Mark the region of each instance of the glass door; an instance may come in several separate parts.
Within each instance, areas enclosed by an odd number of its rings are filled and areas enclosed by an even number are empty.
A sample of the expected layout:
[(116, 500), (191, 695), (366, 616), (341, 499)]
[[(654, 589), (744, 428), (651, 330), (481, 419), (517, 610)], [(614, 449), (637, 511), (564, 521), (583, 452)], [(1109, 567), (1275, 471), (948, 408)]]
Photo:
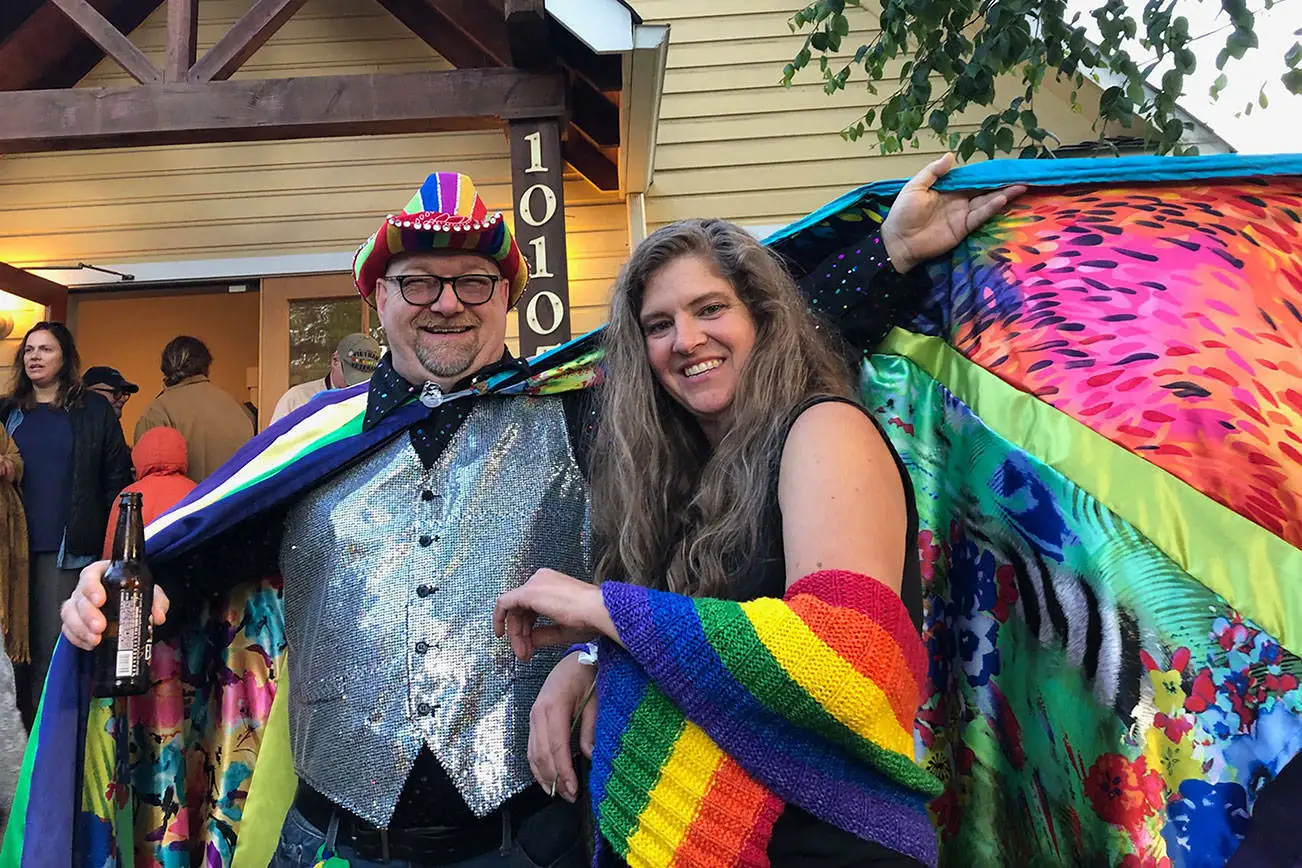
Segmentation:
[(331, 357), (340, 339), (351, 332), (370, 332), (384, 347), (384, 338), (374, 311), (357, 294), (350, 274), (326, 274), (263, 279), (262, 284), (262, 341), (259, 406), (268, 410), (259, 414), (261, 428), (265, 427), (272, 408), (289, 387), (314, 379), (323, 379), (329, 370)]

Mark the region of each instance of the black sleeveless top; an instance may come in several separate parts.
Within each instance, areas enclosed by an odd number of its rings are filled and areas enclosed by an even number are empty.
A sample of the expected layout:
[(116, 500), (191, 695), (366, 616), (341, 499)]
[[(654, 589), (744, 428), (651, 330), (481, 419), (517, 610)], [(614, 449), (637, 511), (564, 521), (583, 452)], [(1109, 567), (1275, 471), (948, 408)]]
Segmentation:
[[(865, 841), (826, 822), (793, 805), (788, 805), (775, 824), (768, 851), (772, 868), (848, 868), (862, 866), (877, 868), (912, 868), (922, 863), (873, 842)], [(781, 512), (777, 498), (781, 454), (772, 468), (772, 479), (764, 507), (764, 515), (756, 553), (734, 599), (743, 602), (760, 597), (783, 598), (787, 586)], [(904, 572), (901, 588), (901, 597), (915, 624), (920, 627), (922, 618), (922, 584), (917, 542), (918, 520), (913, 489), (904, 464), (875, 418), (860, 406), (844, 398), (824, 395), (807, 399), (792, 412), (787, 423), (788, 431), (802, 413), (814, 405), (829, 401), (847, 403), (863, 411), (878, 429), (891, 452), (903, 483), (907, 516)]]
[[(763, 508), (764, 512), (757, 547), (743, 578), (734, 592), (733, 599), (741, 603), (762, 597), (783, 598), (787, 585), (783, 529), (778, 494), (781, 453), (775, 457), (771, 470), (771, 480)], [(819, 395), (805, 400), (792, 411), (787, 422), (787, 433), (802, 413), (818, 404), (828, 402), (844, 403), (859, 409), (876, 427), (890, 451), (904, 487), (906, 514), (905, 560), (901, 591), (901, 598), (916, 627), (922, 628), (922, 584), (918, 545), (918, 515), (911, 481), (903, 462), (878, 421), (859, 404), (839, 396)]]

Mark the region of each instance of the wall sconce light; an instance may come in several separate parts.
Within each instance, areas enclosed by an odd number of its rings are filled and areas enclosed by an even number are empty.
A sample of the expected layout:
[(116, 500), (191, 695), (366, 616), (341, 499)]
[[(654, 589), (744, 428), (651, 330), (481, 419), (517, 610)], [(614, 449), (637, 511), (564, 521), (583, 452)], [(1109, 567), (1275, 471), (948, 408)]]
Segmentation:
[(10, 336), (13, 332), (15, 324), (13, 317), (9, 312), (0, 312), (0, 341)]

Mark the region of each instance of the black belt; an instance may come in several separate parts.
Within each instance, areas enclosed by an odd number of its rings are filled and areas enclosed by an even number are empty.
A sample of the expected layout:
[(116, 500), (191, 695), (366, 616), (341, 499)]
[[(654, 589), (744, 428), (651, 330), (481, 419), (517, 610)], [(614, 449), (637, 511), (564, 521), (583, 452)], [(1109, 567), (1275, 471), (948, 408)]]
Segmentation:
[(512, 834), (525, 819), (546, 805), (549, 799), (535, 786), (489, 815), (468, 826), (380, 829), (342, 808), (300, 781), (295, 794), (294, 806), (309, 823), (326, 835), (334, 817), (339, 821), (334, 844), (352, 848), (358, 857), (373, 861), (403, 860), (430, 864), (453, 863), (477, 857), (500, 847), (506, 834)]

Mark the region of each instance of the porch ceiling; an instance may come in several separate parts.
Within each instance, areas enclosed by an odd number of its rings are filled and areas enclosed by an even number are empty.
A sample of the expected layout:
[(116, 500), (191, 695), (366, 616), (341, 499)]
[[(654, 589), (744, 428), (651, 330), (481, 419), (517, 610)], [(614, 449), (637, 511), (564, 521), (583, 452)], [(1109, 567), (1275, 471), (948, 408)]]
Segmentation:
[[(626, 66), (624, 53), (598, 53), (554, 16), (545, 12), (543, 0), (376, 0), (385, 9), (458, 69), (515, 68), (527, 71), (560, 71), (565, 81), (568, 111), (563, 137), (563, 154), (569, 163), (601, 190), (619, 190), (623, 124), (620, 109)], [(74, 87), (104, 58), (104, 51), (52, 0), (5, 0), (0, 3), (0, 91), (55, 91)], [(129, 35), (165, 0), (85, 0), (120, 32)], [(199, 80), (224, 78), (235, 68), (229, 64), (218, 74), (199, 76)], [(194, 83), (203, 61), (191, 67), (189, 80)], [(615, 0), (607, 0), (618, 10), (629, 8)], [(628, 9), (634, 26), (639, 21)]]

